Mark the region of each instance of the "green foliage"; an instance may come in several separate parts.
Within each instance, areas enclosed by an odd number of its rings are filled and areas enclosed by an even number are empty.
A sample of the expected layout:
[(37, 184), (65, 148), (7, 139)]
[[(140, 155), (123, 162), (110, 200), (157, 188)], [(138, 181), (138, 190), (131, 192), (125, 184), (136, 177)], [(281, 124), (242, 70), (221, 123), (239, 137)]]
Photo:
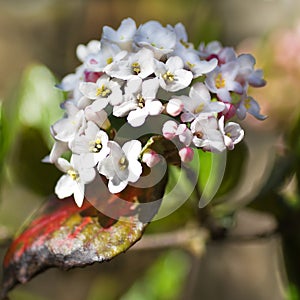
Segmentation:
[(170, 251), (161, 256), (147, 271), (145, 275), (140, 280), (136, 281), (129, 291), (120, 299), (122, 300), (162, 300), (177, 299), (182, 291), (185, 283), (185, 279), (188, 274), (190, 264), (188, 256), (185, 252), (177, 250), (178, 251)]
[[(54, 182), (58, 177), (58, 172), (52, 167), (41, 163), (41, 159), (48, 154), (53, 142), (49, 129), (50, 124), (62, 116), (62, 110), (58, 107), (64, 98), (63, 93), (55, 88), (56, 80), (52, 73), (44, 65), (31, 65), (25, 70), (18, 88), (16, 88), (13, 96), (1, 105), (0, 132), (1, 141), (0, 150), (0, 158), (1, 168), (6, 167), (7, 172), (10, 176), (11, 181), (19, 180), (23, 184), (33, 191), (43, 194), (48, 194), (52, 192)], [(45, 174), (47, 174), (47, 180), (45, 180)]]

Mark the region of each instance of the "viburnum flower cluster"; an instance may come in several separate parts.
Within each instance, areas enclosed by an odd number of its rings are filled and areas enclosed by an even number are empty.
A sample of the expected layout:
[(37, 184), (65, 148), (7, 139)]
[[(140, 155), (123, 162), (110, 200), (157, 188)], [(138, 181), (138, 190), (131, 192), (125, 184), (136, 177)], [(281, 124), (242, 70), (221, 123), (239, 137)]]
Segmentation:
[[(73, 74), (67, 75), (58, 87), (68, 93), (68, 99), (61, 105), (66, 114), (51, 127), (51, 133), (56, 142), (46, 161), (53, 163), (65, 174), (58, 180), (55, 191), (60, 199), (73, 194), (78, 207), (82, 205), (84, 197), (84, 187), (95, 179), (97, 173), (107, 178), (110, 193), (120, 193), (130, 182), (135, 182), (140, 178), (144, 166), (152, 167), (160, 162), (160, 155), (151, 148), (151, 143), (146, 143), (136, 139), (121, 142), (114, 138), (116, 130), (113, 122), (128, 123), (133, 129), (143, 125), (147, 118), (163, 114), (169, 116), (169, 120), (165, 122), (161, 129), (161, 136), (165, 139), (176, 142), (178, 146), (178, 155), (183, 162), (192, 161), (194, 148), (200, 148), (205, 151), (220, 152), (233, 149), (235, 144), (242, 140), (244, 132), (240, 125), (229, 120), (235, 117), (244, 119), (247, 112), (259, 119), (264, 119), (257, 102), (247, 94), (248, 86), (259, 87), (266, 85), (261, 70), (254, 69), (255, 60), (251, 54), (237, 55), (232, 47), (223, 47), (217, 40), (208, 44), (201, 43), (198, 48), (189, 42), (185, 28), (180, 22), (174, 26), (169, 25), (165, 27), (156, 21), (150, 21), (137, 27), (133, 19), (129, 18), (123, 20), (119, 28), (115, 30), (107, 26), (103, 28), (101, 41), (94, 40), (85, 45), (78, 45), (77, 56), (82, 63)], [(70, 162), (61, 156), (67, 151), (71, 152)]]

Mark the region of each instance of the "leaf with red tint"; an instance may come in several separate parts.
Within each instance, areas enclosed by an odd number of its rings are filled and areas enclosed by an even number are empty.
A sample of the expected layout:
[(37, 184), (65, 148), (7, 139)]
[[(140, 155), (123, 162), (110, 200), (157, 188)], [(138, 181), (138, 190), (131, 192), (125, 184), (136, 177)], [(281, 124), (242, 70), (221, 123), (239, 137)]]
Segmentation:
[[(39, 212), (20, 235), (10, 245), (3, 262), (4, 275), (0, 299), (5, 298), (9, 290), (19, 283), (25, 283), (38, 274), (51, 267), (66, 269), (85, 266), (97, 262), (108, 261), (120, 253), (124, 252), (140, 239), (146, 226), (157, 211), (160, 205), (166, 182), (166, 176), (162, 175), (160, 181), (151, 187), (145, 187), (142, 177), (138, 183), (140, 187), (128, 186), (122, 193), (114, 195), (109, 193), (104, 182), (99, 190), (87, 191), (86, 198), (82, 207), (78, 209), (72, 197), (62, 200), (52, 197)], [(100, 180), (94, 182), (94, 186), (99, 187)], [(98, 192), (97, 197), (92, 192)]]

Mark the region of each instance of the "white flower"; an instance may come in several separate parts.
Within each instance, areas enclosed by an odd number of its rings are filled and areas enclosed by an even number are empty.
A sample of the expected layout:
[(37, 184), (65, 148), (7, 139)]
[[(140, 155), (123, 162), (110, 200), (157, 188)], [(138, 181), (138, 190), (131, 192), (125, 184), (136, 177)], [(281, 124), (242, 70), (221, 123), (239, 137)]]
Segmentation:
[(134, 20), (130, 18), (125, 18), (121, 23), (120, 27), (116, 30), (115, 30), (108, 26), (104, 26), (103, 28), (102, 39), (103, 40), (117, 44), (121, 49), (130, 51), (132, 47), (132, 43), (134, 35), (136, 31), (136, 24)]
[(187, 87), (191, 82), (193, 78), (193, 74), (191, 72), (184, 69), (184, 64), (181, 58), (177, 56), (172, 56), (167, 60), (165, 64), (161, 62), (157, 61), (156, 66), (155, 73), (159, 80), (160, 85), (164, 90), (173, 92), (178, 91)]
[(114, 106), (113, 114), (118, 117), (128, 115), (127, 119), (130, 125), (134, 127), (140, 126), (144, 123), (147, 116), (152, 115), (156, 115), (160, 114), (163, 108), (162, 103), (155, 99), (159, 84), (157, 78), (150, 79), (143, 81), (137, 78), (136, 79), (129, 81), (125, 89), (124, 102), (118, 106)]
[(200, 114), (191, 124), (191, 130), (194, 136), (193, 138), (193, 142), (195, 146), (204, 150), (214, 152), (221, 152), (226, 149), (222, 133), (219, 131), (218, 122), (215, 116), (211, 114)]
[(254, 70), (254, 66), (256, 62), (255, 58), (252, 55), (248, 54), (242, 54), (238, 56), (237, 61), (239, 65), (240, 69), (239, 67), (238, 79), (241, 83), (242, 85), (246, 83), (250, 84), (252, 86), (256, 87), (260, 87), (265, 86), (266, 82), (263, 78), (263, 74), (262, 70)]
[(186, 124), (178, 124), (174, 121), (170, 120), (166, 122), (165, 122), (162, 129), (163, 136), (167, 139), (171, 140), (175, 138), (176, 137), (178, 137), (180, 142), (186, 146), (189, 146), (193, 138), (193, 135), (191, 131), (187, 128)]
[(188, 49), (181, 47), (183, 48), (176, 49), (173, 54), (179, 56), (183, 60), (185, 68), (193, 73), (193, 78), (196, 78), (212, 71), (216, 68), (218, 64), (218, 60), (215, 58), (213, 58), (207, 61), (205, 60), (200, 59), (199, 53), (198, 53), (192, 49)]
[[(180, 48), (193, 49), (194, 47), (194, 45), (193, 44), (188, 42), (188, 36), (185, 28), (183, 24), (181, 23), (177, 23), (174, 27), (174, 31), (175, 29), (177, 43), (176, 44), (176, 48)], [(169, 27), (169, 26), (170, 25), (166, 26)], [(172, 28), (171, 25), (170, 28)]]
[(149, 148), (143, 152), (142, 158), (142, 162), (144, 162), (147, 166), (151, 168), (153, 167), (160, 162), (161, 159), (159, 154), (153, 150)]
[(89, 183), (95, 178), (96, 174), (94, 168), (84, 168), (81, 160), (79, 155), (72, 155), (70, 162), (60, 157), (57, 161), (57, 167), (66, 174), (61, 177), (58, 181), (55, 188), (55, 192), (60, 199), (62, 199), (74, 195), (74, 199), (77, 205), (80, 207), (82, 206), (84, 198), (84, 190), (85, 184)]
[(121, 103), (123, 99), (120, 83), (106, 75), (102, 75), (97, 81), (96, 83), (88, 82), (82, 82), (79, 87), (79, 88), (83, 95), (89, 99), (94, 100), (92, 104), (91, 103), (91, 108), (95, 111), (99, 111), (105, 108), (109, 103), (112, 105), (117, 105)]
[(86, 46), (82, 44), (78, 45), (76, 50), (76, 54), (78, 58), (81, 62), (84, 62), (87, 57), (92, 54), (96, 54), (100, 49), (100, 42), (96, 40), (91, 40)]
[(238, 73), (239, 69), (239, 65), (234, 61), (221, 65), (221, 67), (216, 67), (213, 72), (208, 73), (206, 78), (205, 83), (210, 92), (215, 93), (219, 99), (225, 102), (231, 102), (231, 97), (230, 92), (232, 91), (240, 94), (243, 92), (243, 88), (240, 83), (236, 81), (236, 77)]
[(179, 150), (179, 155), (181, 159), (182, 162), (188, 162), (192, 161), (193, 157), (194, 157), (194, 153), (192, 148), (188, 147), (185, 147)]
[(134, 40), (138, 47), (144, 47), (149, 49), (153, 51), (155, 58), (160, 59), (164, 55), (169, 53), (173, 51), (175, 47), (176, 43), (176, 34), (173, 28), (168, 27), (168, 28), (163, 27), (159, 22), (155, 21), (149, 21), (139, 27), (135, 35)]
[(84, 116), (84, 112), (83, 110), (79, 110), (72, 102), (68, 101), (66, 102), (65, 102), (64, 106), (67, 112), (67, 116), (61, 119), (51, 126), (51, 132), (54, 138), (59, 141), (64, 142), (71, 142), (77, 133), (81, 134), (84, 130), (86, 125), (86, 121)]
[(108, 185), (109, 191), (112, 193), (118, 193), (125, 189), (129, 182), (135, 182), (139, 179), (142, 172), (142, 168), (141, 164), (138, 160), (141, 150), (141, 143), (137, 140), (132, 140), (124, 144), (122, 148), (119, 145), (119, 144), (113, 141), (109, 141), (108, 145), (110, 149), (110, 154), (98, 165), (98, 169), (99, 173), (105, 176), (109, 180)]
[(184, 105), (181, 100), (176, 98), (173, 98), (169, 100), (166, 106), (166, 111), (169, 115), (174, 116), (178, 116), (182, 111), (184, 107)]
[(223, 134), (224, 142), (226, 146), (229, 150), (233, 150), (234, 149), (234, 145), (238, 143), (243, 139), (244, 135), (244, 131), (240, 126), (239, 124), (233, 122), (229, 122), (224, 126), (224, 116), (222, 116), (219, 121), (219, 128), (222, 134)]
[(223, 111), (225, 107), (224, 103), (217, 101), (211, 101), (211, 95), (206, 87), (203, 83), (197, 82), (191, 88), (188, 96), (180, 96), (178, 97), (184, 105), (184, 112), (181, 116), (181, 120), (184, 122), (189, 122), (195, 119), (199, 114), (204, 113), (217, 113)]
[(143, 79), (151, 75), (154, 71), (154, 61), (153, 52), (147, 49), (142, 49), (135, 53), (131, 53), (127, 56), (121, 60), (114, 62), (106, 68), (106, 73), (112, 77), (115, 77), (120, 79), (127, 80), (133, 79), (137, 76)]
[(106, 67), (112, 63), (113, 61), (122, 59), (127, 53), (127, 51), (122, 50), (115, 44), (110, 43), (106, 42), (103, 41), (101, 44), (101, 48), (99, 52), (91, 54), (86, 57), (84, 65), (85, 65), (86, 69), (95, 72), (104, 72)]
[(251, 97), (250, 96), (246, 97), (240, 102), (236, 111), (237, 116), (241, 119), (243, 119), (247, 116), (246, 115), (247, 112), (251, 114), (256, 118), (259, 120), (264, 120), (268, 117), (267, 116), (260, 114), (260, 108), (259, 104)]
[(107, 145), (108, 141), (108, 135), (95, 124), (93, 122), (89, 121), (85, 130), (84, 134), (78, 135), (76, 136), (70, 145), (70, 147), (73, 153), (81, 155), (82, 161), (85, 165), (90, 165), (94, 166), (99, 163), (108, 155), (110, 150)]

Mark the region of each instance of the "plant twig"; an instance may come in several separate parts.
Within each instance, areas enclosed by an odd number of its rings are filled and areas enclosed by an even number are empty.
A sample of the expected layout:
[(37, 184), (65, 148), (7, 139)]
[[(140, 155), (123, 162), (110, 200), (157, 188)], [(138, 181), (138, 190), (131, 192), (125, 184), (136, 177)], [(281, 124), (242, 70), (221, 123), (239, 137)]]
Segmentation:
[(142, 239), (130, 249), (135, 250), (147, 250), (168, 248), (176, 246), (182, 247), (186, 249), (195, 255), (200, 256), (204, 253), (206, 243), (209, 237), (208, 231), (206, 229), (193, 226), (171, 232), (155, 234), (144, 235)]

